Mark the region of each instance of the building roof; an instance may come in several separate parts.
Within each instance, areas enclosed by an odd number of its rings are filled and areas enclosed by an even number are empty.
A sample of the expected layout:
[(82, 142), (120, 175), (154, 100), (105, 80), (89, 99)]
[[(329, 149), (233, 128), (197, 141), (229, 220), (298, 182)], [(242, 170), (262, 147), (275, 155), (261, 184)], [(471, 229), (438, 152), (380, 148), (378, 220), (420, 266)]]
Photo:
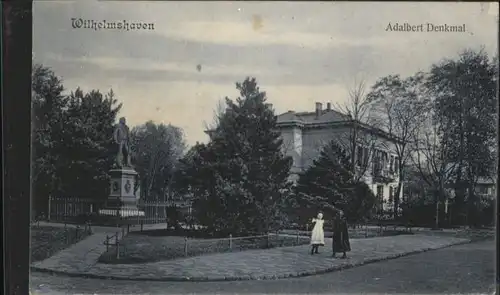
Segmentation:
[[(354, 124), (355, 122), (352, 117), (332, 109), (327, 109), (319, 111), (319, 116), (317, 116), (316, 112), (297, 112), (289, 110), (289, 111), (277, 116), (277, 123), (278, 127), (301, 126), (299, 127), (308, 126), (332, 126), (330, 125), (340, 123), (340, 125), (345, 124)], [(383, 137), (397, 142), (398, 139), (381, 129), (361, 122), (357, 122), (357, 125), (366, 130)], [(204, 132), (210, 136), (212, 136), (215, 130), (205, 130)]]
[(346, 115), (334, 110), (322, 110), (318, 117), (316, 117), (316, 112), (299, 112), (289, 111), (285, 113), (278, 116), (277, 121), (278, 119), (278, 124), (283, 123), (299, 122), (304, 124), (325, 123), (348, 121), (350, 121), (353, 119), (347, 115)]
[[(308, 126), (331, 126), (331, 124), (353, 124), (356, 122), (350, 116), (331, 109), (329, 110), (321, 110), (318, 117), (315, 112), (299, 112), (289, 111), (277, 116), (277, 121), (278, 127), (288, 127), (291, 125), (296, 125), (301, 127)], [(391, 140), (398, 141), (398, 139), (381, 129), (361, 122), (357, 122), (357, 125), (364, 129)]]

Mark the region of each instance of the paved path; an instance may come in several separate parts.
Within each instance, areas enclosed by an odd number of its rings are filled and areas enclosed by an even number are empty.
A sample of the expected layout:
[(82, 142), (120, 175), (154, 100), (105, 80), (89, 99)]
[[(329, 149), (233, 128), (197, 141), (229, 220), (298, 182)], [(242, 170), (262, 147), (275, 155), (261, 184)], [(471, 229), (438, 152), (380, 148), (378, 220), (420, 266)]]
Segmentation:
[[(106, 250), (106, 246), (104, 242), (108, 236), (113, 236), (118, 232), (119, 239), (123, 238), (123, 233), (121, 229), (114, 227), (103, 227), (97, 226), (92, 228), (93, 234), (81, 241), (65, 249), (42, 261), (32, 263), (32, 266), (43, 265), (43, 268), (48, 269), (54, 269), (58, 270), (63, 269), (68, 271), (68, 274), (77, 274), (88, 271), (90, 269), (96, 264), (98, 259)], [(41, 221), (38, 226), (46, 226), (64, 228), (62, 227), (75, 228), (79, 225), (47, 222)]]
[(367, 265), (351, 269), (314, 276), (276, 280), (260, 281), (196, 282), (148, 282), (78, 278), (53, 275), (35, 272), (31, 273), (30, 284), (34, 294), (45, 294), (49, 295), (66, 294), (321, 294), (493, 294), (495, 274), (495, 241), (484, 242), (461, 245)]
[(64, 270), (71, 274), (72, 273), (82, 273), (86, 272), (96, 264), (98, 258), (106, 251), (106, 247), (103, 243), (108, 235), (112, 233), (94, 233), (83, 240), (69, 247), (42, 261), (33, 263), (32, 266), (39, 266), (45, 269)]
[[(32, 264), (33, 270), (42, 270), (77, 275), (85, 275), (91, 277), (136, 280), (176, 280), (195, 281), (212, 280), (216, 281), (229, 280), (274, 279), (318, 274), (339, 269), (346, 268), (432, 249), (437, 249), (459, 243), (467, 242), (467, 239), (427, 235), (402, 235), (398, 236), (351, 240), (351, 244), (353, 251), (349, 253), (349, 259), (334, 259), (330, 257), (331, 239), (327, 239), (327, 244), (320, 255), (309, 255), (309, 246), (286, 247), (263, 250), (257, 250), (201, 256), (175, 260), (141, 264), (115, 265), (96, 263), (99, 251), (103, 251), (103, 246), (97, 244), (102, 242), (102, 236), (95, 235), (65, 250), (46, 260)], [(96, 252), (81, 254), (87, 248), (96, 245)], [(78, 261), (83, 257), (83, 262)]]

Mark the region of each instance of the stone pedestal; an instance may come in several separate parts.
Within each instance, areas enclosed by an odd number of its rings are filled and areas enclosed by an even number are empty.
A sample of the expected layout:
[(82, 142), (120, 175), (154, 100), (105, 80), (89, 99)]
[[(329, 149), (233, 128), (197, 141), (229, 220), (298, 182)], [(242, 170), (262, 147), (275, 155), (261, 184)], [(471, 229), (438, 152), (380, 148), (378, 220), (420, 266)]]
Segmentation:
[(144, 212), (138, 209), (137, 204), (139, 199), (138, 195), (134, 194), (134, 188), (136, 184), (136, 180), (137, 172), (131, 168), (122, 168), (120, 169), (116, 169), (110, 170), (110, 174), (111, 178), (110, 183), (110, 194), (107, 199), (105, 208), (99, 211), (100, 215), (126, 217), (131, 217), (144, 216)]

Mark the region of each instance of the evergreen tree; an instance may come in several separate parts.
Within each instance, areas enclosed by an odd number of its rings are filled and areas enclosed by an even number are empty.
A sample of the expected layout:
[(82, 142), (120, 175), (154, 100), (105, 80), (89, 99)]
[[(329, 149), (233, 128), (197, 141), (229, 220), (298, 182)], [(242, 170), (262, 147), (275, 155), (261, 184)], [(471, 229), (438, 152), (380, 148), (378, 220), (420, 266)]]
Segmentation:
[(261, 91), (257, 85), (255, 78), (247, 78), (241, 83), (236, 83), (236, 87), (240, 92), (240, 96), (234, 101), (226, 97), (227, 110), (220, 117), (217, 125), (210, 133), (210, 142), (206, 145), (199, 145), (198, 155), (193, 159), (190, 171), (206, 178), (200, 180), (190, 175), (190, 184), (197, 189), (195, 205), (197, 212), (204, 212), (200, 221), (204, 223), (211, 219), (212, 224), (207, 226), (217, 226), (221, 230), (227, 230), (233, 233), (266, 232), (279, 226), (280, 210), (290, 186), (288, 180), (289, 170), (291, 166), (291, 159), (284, 156), (281, 150), (282, 139), (276, 128), (277, 119), (271, 106), (267, 102), (266, 93)]
[[(222, 234), (231, 233), (235, 234), (242, 231), (244, 227), (231, 212), (235, 211), (226, 209), (230, 205), (225, 199), (225, 195), (222, 194), (223, 190), (220, 185), (224, 183), (216, 180), (220, 179), (217, 163), (212, 150), (206, 144), (195, 144), (179, 162), (179, 167), (174, 177), (174, 187), (178, 195), (188, 196), (192, 200), (193, 216), (198, 223), (207, 227), (209, 233), (220, 233)], [(233, 204), (237, 197), (232, 198)]]
[(335, 141), (331, 141), (321, 152), (319, 157), (314, 161), (312, 166), (307, 169), (300, 177), (296, 189), (296, 197), (297, 207), (300, 211), (299, 213), (303, 222), (309, 219), (319, 211), (325, 212), (332, 215), (334, 208), (339, 208), (343, 210), (350, 222), (358, 222), (368, 217), (375, 203), (375, 197), (371, 191), (365, 183), (357, 181), (351, 169), (350, 158), (344, 151)]

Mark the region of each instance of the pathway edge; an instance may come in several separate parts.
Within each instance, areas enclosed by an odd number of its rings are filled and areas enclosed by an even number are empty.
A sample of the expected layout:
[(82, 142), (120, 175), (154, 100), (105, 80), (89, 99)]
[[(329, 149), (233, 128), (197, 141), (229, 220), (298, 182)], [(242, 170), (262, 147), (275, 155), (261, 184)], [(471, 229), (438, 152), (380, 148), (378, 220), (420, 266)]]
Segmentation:
[(139, 278), (108, 275), (101, 275), (83, 272), (70, 272), (32, 266), (30, 267), (31, 271), (74, 277), (115, 280), (142, 281), (158, 281), (189, 282), (210, 282), (233, 281), (256, 280), (275, 280), (287, 278), (291, 278), (304, 277), (328, 273), (357, 267), (368, 264), (378, 262), (394, 259), (406, 256), (447, 248), (452, 246), (479, 242), (479, 240), (474, 240), (468, 239), (463, 241), (454, 242), (434, 248), (430, 247), (382, 257), (369, 258), (360, 262), (356, 262), (347, 264), (334, 266), (318, 270), (311, 271), (290, 273), (278, 275), (256, 276), (252, 276), (248, 275), (244, 276), (218, 277), (196, 277), (174, 276), (169, 276), (153, 278)]

